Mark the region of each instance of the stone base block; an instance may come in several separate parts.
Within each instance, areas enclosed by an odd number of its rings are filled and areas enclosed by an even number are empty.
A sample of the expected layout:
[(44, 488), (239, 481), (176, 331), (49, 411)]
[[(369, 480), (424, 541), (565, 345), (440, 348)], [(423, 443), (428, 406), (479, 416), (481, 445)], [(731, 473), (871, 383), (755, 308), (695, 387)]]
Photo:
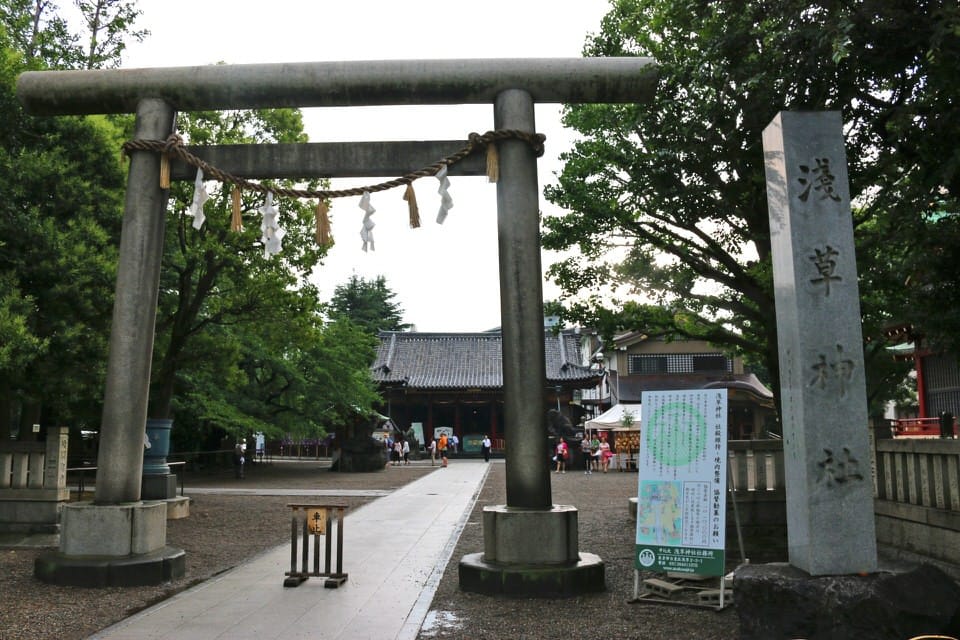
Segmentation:
[(68, 501), (40, 500), (5, 500), (0, 502), (0, 533), (60, 533), (60, 515), (63, 507)]
[(565, 566), (547, 565), (504, 565), (485, 561), (482, 553), (464, 555), (459, 564), (459, 583), (462, 590), (475, 593), (513, 597), (553, 598), (578, 596), (584, 594), (605, 591), (605, 564), (597, 555), (582, 552), (577, 562)]
[(185, 496), (181, 496), (169, 499), (163, 501), (167, 504), (166, 515), (166, 520), (174, 520), (189, 517), (190, 513), (190, 507), (191, 499)]
[(46, 583), (68, 586), (91, 587), (125, 587), (155, 585), (182, 577), (185, 573), (185, 551), (171, 547), (165, 547), (152, 553), (120, 557), (92, 556), (73, 557), (57, 552), (42, 555), (35, 560), (34, 576)]
[(926, 564), (863, 575), (813, 576), (787, 563), (741, 565), (734, 573), (734, 587), (742, 640), (768, 640), (772, 638), (804, 638), (808, 640), (847, 638), (862, 640), (893, 640), (930, 635), (960, 637), (960, 586), (940, 570)]
[(141, 500), (165, 500), (177, 497), (177, 478), (175, 474), (144, 474), (141, 479)]
[(118, 557), (147, 554), (164, 548), (166, 541), (166, 505), (164, 501), (127, 503), (114, 505), (98, 505), (88, 502), (65, 504), (62, 513), (60, 551), (66, 556), (95, 556)]
[(568, 505), (555, 505), (550, 509), (527, 509), (496, 505), (483, 508), (484, 543), (484, 560), (489, 563), (504, 565), (516, 564), (531, 565), (569, 565), (579, 561), (578, 544), (578, 521), (576, 508)]

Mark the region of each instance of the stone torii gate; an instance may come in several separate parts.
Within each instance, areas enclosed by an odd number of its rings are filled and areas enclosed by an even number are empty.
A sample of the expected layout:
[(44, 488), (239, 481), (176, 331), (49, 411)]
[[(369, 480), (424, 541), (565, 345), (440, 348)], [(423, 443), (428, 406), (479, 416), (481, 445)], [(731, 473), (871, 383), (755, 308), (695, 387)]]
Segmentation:
[[(164, 140), (174, 132), (176, 111), (328, 106), (493, 104), (495, 128), (535, 133), (534, 103), (643, 103), (655, 88), (655, 66), (648, 58), (574, 58), (570, 59), (429, 60), (295, 63), (148, 69), (28, 72), (18, 78), (17, 93), (28, 112), (44, 115), (135, 113), (137, 139)], [(576, 508), (552, 504), (544, 410), (545, 369), (539, 225), (539, 194), (535, 152), (522, 140), (499, 141), (500, 171), (497, 193), (505, 410), (507, 430), (506, 505), (488, 508), (484, 518), (485, 553), (468, 555), (461, 562), (461, 586), (469, 590), (517, 595), (566, 594), (604, 589), (604, 565), (596, 555), (578, 553)], [(37, 564), (37, 577), (62, 584), (154, 584), (184, 573), (184, 552), (166, 546), (165, 503), (140, 501), (143, 448), (167, 194), (158, 183), (160, 156), (150, 151), (132, 151), (121, 239), (94, 502), (64, 509), (60, 550)], [(193, 153), (235, 176), (248, 178), (397, 176), (434, 161), (450, 150), (450, 142), (283, 145), (193, 149)], [(478, 175), (477, 163), (451, 166), (449, 175)]]

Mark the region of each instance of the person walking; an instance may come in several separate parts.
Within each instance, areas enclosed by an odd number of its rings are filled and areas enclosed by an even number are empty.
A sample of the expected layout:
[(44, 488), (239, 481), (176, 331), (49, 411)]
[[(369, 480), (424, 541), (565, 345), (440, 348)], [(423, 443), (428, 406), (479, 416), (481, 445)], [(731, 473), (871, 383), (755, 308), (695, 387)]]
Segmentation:
[(565, 468), (568, 451), (568, 444), (561, 438), (557, 445), (555, 458), (556, 462), (556, 473), (565, 473)]
[(453, 455), (457, 455), (459, 448), (459, 438), (455, 433), (450, 436), (448, 444), (448, 448)]
[(608, 472), (610, 460), (613, 455), (610, 445), (605, 437), (602, 437), (599, 447), (600, 456), (600, 463), (604, 474)]
[(441, 459), (441, 467), (448, 467), (448, 451), (447, 453), (448, 445), (448, 438), (445, 432), (440, 437), (439, 441), (437, 445)]
[(484, 435), (484, 437), (481, 443), (481, 448), (482, 452), (485, 462), (489, 462), (492, 443), (488, 435)]
[(244, 479), (245, 449), (245, 445), (238, 441), (235, 446), (233, 456), (235, 471), (235, 477), (238, 479)]
[(402, 446), (402, 453), (403, 461), (404, 465), (409, 465), (410, 447), (409, 441), (404, 438)]
[(403, 445), (400, 439), (394, 442), (393, 451), (393, 466), (399, 466), (401, 459)]
[(599, 470), (600, 462), (600, 440), (595, 431), (590, 441), (591, 453), (591, 470)]
[(437, 450), (437, 441), (435, 438), (431, 438), (431, 440), (428, 446), (428, 449), (430, 453), (431, 462), (431, 466), (435, 466), (436, 462)]

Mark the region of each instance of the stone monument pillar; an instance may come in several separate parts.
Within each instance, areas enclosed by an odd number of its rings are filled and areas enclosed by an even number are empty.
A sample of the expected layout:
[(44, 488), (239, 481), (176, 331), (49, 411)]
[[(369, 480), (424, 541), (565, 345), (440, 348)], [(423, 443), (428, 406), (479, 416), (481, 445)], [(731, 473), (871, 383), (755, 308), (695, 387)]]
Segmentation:
[(779, 349), (788, 533), (789, 563), (742, 565), (735, 570), (734, 586), (742, 640), (765, 640), (769, 638), (912, 637), (924, 633), (953, 632), (956, 628), (958, 587), (945, 573), (930, 566), (890, 566), (878, 571), (871, 461), (857, 275), (841, 116), (838, 112), (780, 112), (763, 132)]
[(840, 112), (780, 113), (763, 132), (779, 348), (787, 503), (789, 563), (813, 575), (850, 574), (876, 571), (877, 557), (860, 308), (848, 179)]
[[(577, 509), (571, 505), (552, 505), (545, 405), (546, 383), (539, 225), (539, 192), (535, 153), (525, 141), (509, 140), (499, 143), (500, 173), (497, 190), (505, 416), (507, 429), (506, 478), (507, 504), (484, 508), (484, 553), (464, 555), (459, 566), (460, 587), (468, 591), (516, 596), (558, 596), (600, 591), (605, 588), (604, 562), (594, 554), (579, 553)], [(496, 96), (494, 116), (495, 128), (535, 132), (533, 98), (523, 90), (507, 90)]]

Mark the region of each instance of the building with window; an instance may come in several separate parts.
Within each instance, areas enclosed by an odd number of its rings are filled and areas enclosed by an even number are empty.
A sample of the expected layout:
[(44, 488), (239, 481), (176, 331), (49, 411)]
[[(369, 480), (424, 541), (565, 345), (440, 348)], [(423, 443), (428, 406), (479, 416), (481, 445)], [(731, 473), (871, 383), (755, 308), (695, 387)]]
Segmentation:
[(581, 392), (581, 403), (596, 415), (616, 404), (636, 404), (641, 402), (641, 396), (644, 391), (726, 388), (728, 392), (728, 431), (730, 439), (746, 439), (764, 437), (770, 432), (780, 432), (775, 423), (775, 408), (773, 394), (753, 373), (745, 372), (741, 358), (732, 358), (703, 340), (666, 340), (635, 332), (617, 335), (609, 345), (601, 345), (597, 334), (582, 332), (583, 345), (581, 349), (586, 355), (585, 366), (589, 364), (602, 369), (602, 382), (595, 387)]

